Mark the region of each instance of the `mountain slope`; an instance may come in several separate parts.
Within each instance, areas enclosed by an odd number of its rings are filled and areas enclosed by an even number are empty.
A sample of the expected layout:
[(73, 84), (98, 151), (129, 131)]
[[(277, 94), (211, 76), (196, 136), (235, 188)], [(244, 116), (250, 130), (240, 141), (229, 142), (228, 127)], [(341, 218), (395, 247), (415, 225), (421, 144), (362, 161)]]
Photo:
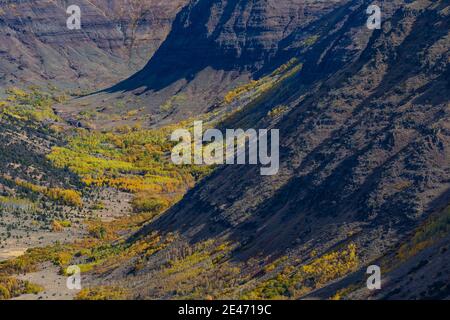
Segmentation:
[(75, 89), (79, 87), (84, 90), (92, 91), (115, 83), (142, 67), (164, 39), (170, 29), (171, 22), (184, 1), (159, 2), (155, 0), (139, 1), (133, 0), (107, 1), (101, 0), (87, 1), (83, 0), (77, 3), (81, 10), (81, 30), (68, 30), (65, 23), (69, 15), (65, 13), (68, 6), (65, 1), (2, 1), (0, 13), (0, 41), (3, 45), (0, 54), (0, 84), (4, 86), (20, 86), (32, 84), (42, 86), (52, 85), (64, 89)]
[[(242, 111), (227, 123), (228, 128), (250, 123), (255, 128), (271, 126), (280, 129), (281, 145), (281, 169), (277, 176), (261, 177), (256, 166), (231, 166), (219, 168), (195, 188), (179, 203), (160, 218), (137, 233), (131, 241), (156, 232), (180, 234), (180, 239), (168, 249), (147, 258), (137, 271), (130, 265), (125, 265), (108, 274), (108, 281), (115, 280), (128, 287), (141, 297), (180, 297), (199, 294), (210, 294), (215, 297), (298, 298), (325, 286), (325, 297), (331, 297), (338, 289), (326, 290), (326, 286), (349, 274), (354, 275), (357, 288), (365, 286), (365, 266), (395, 251), (431, 213), (440, 211), (450, 203), (450, 180), (449, 81), (449, 5), (447, 1), (387, 1), (381, 3), (386, 13), (382, 31), (371, 31), (365, 28), (367, 1), (356, 1), (336, 12), (342, 22), (316, 42), (309, 53), (298, 58), (304, 63), (303, 71), (268, 93), (255, 105), (250, 104), (252, 112)], [(270, 107), (276, 107), (284, 102), (289, 111), (274, 120), (267, 116)], [(232, 277), (237, 283), (217, 287), (211, 283), (236, 271)], [(101, 284), (103, 280), (101, 274), (93, 276), (92, 283)], [(197, 267), (204, 271), (205, 278), (195, 278)], [(186, 253), (183, 246), (195, 248)], [(327, 266), (336, 272), (326, 274)], [(217, 248), (210, 251), (211, 240)], [(425, 292), (420, 298), (426, 298), (430, 293)], [(217, 253), (227, 248), (223, 256)], [(171, 282), (182, 279), (176, 286)], [(168, 265), (171, 271), (164, 273)]]
[[(27, 147), (32, 148), (39, 175), (49, 175), (42, 185), (75, 186), (78, 182), (74, 175), (59, 185), (63, 171), (76, 171), (83, 182), (83, 200), (91, 200), (82, 218), (90, 217), (83, 240), (31, 250), (21, 257), (0, 264), (0, 273), (9, 276), (41, 268), (44, 261), (61, 270), (74, 263), (83, 268), (83, 290), (76, 296), (80, 299), (112, 298), (158, 299), (300, 299), (304, 298), (339, 299), (448, 298), (448, 258), (450, 182), (449, 78), (450, 46), (450, 1), (401, 0), (379, 1), (384, 17), (381, 31), (366, 28), (368, 1), (212, 1), (196, 0), (181, 10), (166, 41), (142, 71), (108, 91), (71, 101), (69, 105), (58, 105), (59, 114), (53, 114), (53, 102), (15, 89), (16, 97), (0, 104), (3, 115), (0, 137), (6, 160), (0, 163), (0, 171), (6, 174), (0, 185), (8, 199), (0, 198), (0, 204), (14, 208), (23, 197), (20, 186), (37, 190), (44, 210), (51, 204), (49, 190), (10, 180), (8, 172), (25, 180), (37, 178), (20, 167), (34, 165), (30, 159), (18, 156)], [(275, 176), (260, 176), (260, 167), (249, 165), (220, 166), (190, 189), (195, 180), (210, 172), (208, 167), (176, 166), (170, 161), (170, 131), (190, 124), (190, 117), (213, 119), (219, 128), (275, 128), (280, 130), (280, 172)], [(39, 135), (51, 124), (67, 128), (58, 115), (70, 117), (83, 106), (82, 116), (99, 120), (98, 130), (73, 128), (73, 138), (43, 157), (56, 142), (51, 135)], [(366, 266), (374, 264), (382, 267), (383, 290), (369, 292), (366, 287)], [(118, 125), (135, 121), (158, 126), (184, 118), (184, 122), (152, 131)], [(120, 204), (97, 202), (88, 191), (99, 192), (109, 188)], [(22, 140), (27, 127), (22, 121), (28, 117), (45, 119)], [(102, 222), (102, 213), (115, 210), (119, 220)], [(223, 99), (223, 93), (254, 77), (259, 79), (229, 92)], [(118, 191), (135, 193), (124, 198)], [(34, 140), (43, 150), (35, 150)]]
[(225, 93), (251, 80), (266, 75), (292, 58), (296, 48), (287, 46), (285, 42), (292, 37), (291, 33), (295, 30), (302, 30), (303, 34), (296, 39), (304, 48), (315, 41), (310, 29), (324, 17), (341, 4), (349, 1), (315, 1), (293, 0), (246, 1), (240, 0), (218, 1), (193, 0), (179, 12), (167, 38), (144, 68), (129, 78), (102, 93), (75, 100), (68, 106), (61, 107), (62, 113), (76, 113), (81, 103), (104, 107), (116, 104), (118, 100), (126, 100), (130, 106), (139, 105), (143, 113), (151, 115), (153, 124), (178, 121), (204, 112), (221, 101)]

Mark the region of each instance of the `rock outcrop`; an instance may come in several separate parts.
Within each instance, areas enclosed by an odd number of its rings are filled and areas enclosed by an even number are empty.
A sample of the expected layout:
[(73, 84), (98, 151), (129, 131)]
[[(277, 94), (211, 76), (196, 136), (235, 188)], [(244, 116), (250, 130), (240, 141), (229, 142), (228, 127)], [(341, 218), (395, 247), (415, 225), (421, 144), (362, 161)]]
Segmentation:
[(0, 82), (2, 86), (23, 86), (23, 84), (48, 85), (72, 89), (79, 87), (90, 92), (111, 85), (133, 73), (144, 65), (165, 38), (170, 29), (173, 20), (177, 12), (186, 1), (182, 0), (166, 1), (146, 0), (148, 1), (126, 0), (113, 1), (97, 0), (90, 1), (81, 0), (76, 3), (81, 8), (81, 30), (68, 30), (66, 23), (69, 16), (66, 12), (68, 4), (64, 1), (46, 1), (26, 0), (16, 1), (2, 0), (0, 11)]

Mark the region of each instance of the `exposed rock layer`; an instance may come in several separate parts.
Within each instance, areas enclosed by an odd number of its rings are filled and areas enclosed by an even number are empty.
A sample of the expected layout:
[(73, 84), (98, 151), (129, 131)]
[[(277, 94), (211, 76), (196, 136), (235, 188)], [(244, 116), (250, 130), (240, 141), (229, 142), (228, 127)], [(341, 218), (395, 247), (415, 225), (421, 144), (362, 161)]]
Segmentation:
[(168, 1), (148, 0), (144, 1), (130, 0), (107, 1), (103, 0), (81, 0), (76, 3), (81, 8), (81, 30), (69, 30), (65, 24), (69, 16), (66, 12), (68, 5), (67, 1), (32, 0), (10, 1), (2, 0), (0, 12), (0, 84), (7, 86), (30, 84), (45, 86), (49, 84), (59, 87), (75, 88), (79, 86), (90, 91), (110, 85), (126, 77), (143, 66), (165, 38), (170, 29), (172, 21), (180, 7), (187, 1), (181, 0)]

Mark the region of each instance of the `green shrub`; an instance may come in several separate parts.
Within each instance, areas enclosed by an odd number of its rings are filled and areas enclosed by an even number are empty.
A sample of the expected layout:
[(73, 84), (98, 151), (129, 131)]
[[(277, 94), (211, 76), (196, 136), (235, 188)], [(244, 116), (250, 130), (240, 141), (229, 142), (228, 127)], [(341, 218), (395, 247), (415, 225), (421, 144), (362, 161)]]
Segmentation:
[(163, 211), (168, 208), (170, 204), (169, 203), (168, 201), (162, 198), (157, 198), (149, 196), (145, 193), (136, 195), (132, 202), (132, 206), (134, 211), (138, 213), (143, 212), (153, 212), (158, 213)]

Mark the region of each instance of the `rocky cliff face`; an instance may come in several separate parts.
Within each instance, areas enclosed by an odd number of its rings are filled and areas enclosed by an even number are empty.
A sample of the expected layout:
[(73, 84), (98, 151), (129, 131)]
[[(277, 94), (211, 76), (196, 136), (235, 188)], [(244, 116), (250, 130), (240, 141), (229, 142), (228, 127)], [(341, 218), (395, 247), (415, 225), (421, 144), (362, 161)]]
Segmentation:
[[(124, 81), (109, 89), (103, 94), (91, 96), (84, 100), (75, 101), (70, 107), (62, 110), (66, 113), (77, 113), (77, 104), (89, 104), (105, 106), (113, 105), (120, 99), (131, 101), (130, 105), (139, 105), (146, 114), (150, 114), (154, 124), (179, 120), (194, 116), (205, 111), (222, 100), (225, 93), (234, 88), (266, 74), (287, 61), (294, 55), (298, 46), (307, 47), (316, 40), (312, 31), (322, 18), (347, 1), (321, 1), (287, 0), (245, 1), (241, 0), (217, 1), (198, 0), (192, 1), (181, 10), (177, 16), (168, 37), (143, 69)], [(169, 103), (175, 95), (183, 102), (167, 111), (161, 107)], [(292, 39), (294, 30), (298, 37)], [(294, 41), (298, 42), (296, 47), (291, 45)]]
[(165, 42), (143, 70), (122, 84), (124, 88), (129, 88), (146, 86), (150, 89), (160, 89), (179, 79), (192, 79), (198, 73), (208, 67), (217, 70), (225, 70), (256, 71), (260, 69), (266, 64), (278, 53), (282, 40), (288, 37), (294, 29), (311, 24), (344, 1), (335, 1), (329, 4), (321, 1), (314, 1), (310, 2), (302, 0), (286, 1), (244, 1), (240, 0), (214, 1), (198, 0), (192, 2), (182, 10), (175, 21), (170, 34)]
[(49, 84), (64, 88), (73, 88), (80, 87), (89, 91), (107, 86), (125, 78), (145, 64), (166, 37), (176, 13), (185, 2), (184, 0), (163, 2), (152, 0), (142, 1), (130, 0), (110, 1), (100, 0), (88, 1), (82, 0), (77, 2), (81, 10), (81, 30), (69, 30), (65, 24), (69, 15), (65, 13), (69, 4), (65, 1), (14, 1), (2, 0), (0, 11), (0, 83), (4, 86), (21, 86), (25, 83), (43, 86)]

